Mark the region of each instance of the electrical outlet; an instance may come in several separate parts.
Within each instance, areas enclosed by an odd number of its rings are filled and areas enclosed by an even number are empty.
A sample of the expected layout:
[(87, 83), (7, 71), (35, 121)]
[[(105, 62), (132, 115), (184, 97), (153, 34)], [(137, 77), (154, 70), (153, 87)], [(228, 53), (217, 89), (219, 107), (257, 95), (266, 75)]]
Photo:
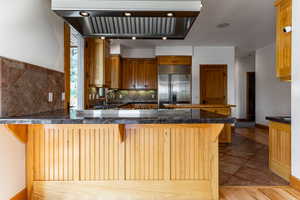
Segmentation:
[(53, 102), (53, 94), (54, 93), (50, 92), (48, 94), (48, 102)]
[(65, 99), (65, 92), (63, 92), (61, 98), (63, 102)]
[(120, 94), (119, 97), (121, 99), (124, 97)]

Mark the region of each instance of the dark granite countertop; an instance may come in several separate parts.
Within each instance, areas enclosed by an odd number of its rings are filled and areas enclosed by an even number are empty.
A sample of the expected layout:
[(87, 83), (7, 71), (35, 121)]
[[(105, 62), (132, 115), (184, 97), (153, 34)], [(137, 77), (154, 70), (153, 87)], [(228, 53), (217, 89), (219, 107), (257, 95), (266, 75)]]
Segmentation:
[(291, 124), (291, 117), (289, 116), (268, 116), (267, 115), (266, 120), (268, 120), (281, 123), (290, 124)]
[(15, 117), (10, 117), (0, 118), (0, 124), (170, 124), (174, 123), (178, 124), (209, 123), (235, 123), (235, 118), (204, 111), (202, 111), (199, 109), (158, 109), (154, 110), (87, 110), (87, 112), (84, 111), (79, 114), (75, 111), (71, 111), (69, 115), (61, 111), (52, 112), (48, 113), (43, 113), (34, 115)]

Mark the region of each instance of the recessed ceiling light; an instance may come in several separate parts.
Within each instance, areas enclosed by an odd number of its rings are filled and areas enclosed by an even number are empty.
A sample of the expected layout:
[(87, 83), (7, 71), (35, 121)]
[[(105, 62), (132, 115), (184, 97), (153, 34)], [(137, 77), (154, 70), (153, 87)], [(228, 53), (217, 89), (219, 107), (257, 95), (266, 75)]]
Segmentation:
[(129, 12), (125, 12), (124, 15), (128, 17), (130, 17), (132, 14)]
[(173, 17), (174, 15), (174, 14), (170, 12), (171, 13), (167, 13), (168, 18), (169, 17)]
[(218, 24), (217, 27), (218, 28), (225, 28), (229, 26), (230, 26), (230, 24), (225, 22), (225, 23)]
[(84, 17), (88, 17), (90, 14), (88, 12), (84, 11), (80, 11), (79, 14)]
[(107, 39), (103, 36), (100, 38), (103, 40)]
[(167, 40), (167, 37), (162, 37), (163, 40)]
[(136, 40), (136, 37), (132, 37), (132, 40)]

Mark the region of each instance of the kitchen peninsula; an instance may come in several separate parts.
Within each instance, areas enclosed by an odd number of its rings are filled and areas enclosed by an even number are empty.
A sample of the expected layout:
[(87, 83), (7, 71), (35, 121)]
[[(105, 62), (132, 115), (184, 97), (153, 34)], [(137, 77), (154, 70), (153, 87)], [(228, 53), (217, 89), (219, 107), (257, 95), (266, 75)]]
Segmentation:
[(94, 199), (206, 199), (219, 200), (218, 163), (218, 137), (225, 123), (233, 123), (235, 118), (195, 109), (150, 109), (148, 110), (93, 110), (86, 112), (73, 112), (69, 114), (59, 113), (48, 113), (23, 117), (1, 118), (0, 123), (5, 124), (10, 131), (27, 143), (27, 188), (29, 199), (81, 199), (85, 198)]

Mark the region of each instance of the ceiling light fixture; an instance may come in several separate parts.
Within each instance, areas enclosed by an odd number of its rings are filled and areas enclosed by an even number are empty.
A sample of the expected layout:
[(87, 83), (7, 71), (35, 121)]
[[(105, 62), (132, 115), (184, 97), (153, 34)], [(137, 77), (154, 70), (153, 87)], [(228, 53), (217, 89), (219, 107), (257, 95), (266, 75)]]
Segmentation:
[(88, 12), (84, 11), (80, 11), (79, 14), (83, 17), (88, 17), (90, 14)]
[(163, 40), (167, 40), (167, 37), (162, 37)]
[(103, 40), (107, 39), (103, 36), (100, 38)]
[(125, 12), (124, 15), (128, 17), (130, 17), (132, 14), (129, 12)]
[(132, 40), (136, 40), (136, 37), (132, 37)]
[(174, 14), (170, 12), (171, 13), (167, 13), (168, 18), (169, 17), (173, 17), (174, 15)]

